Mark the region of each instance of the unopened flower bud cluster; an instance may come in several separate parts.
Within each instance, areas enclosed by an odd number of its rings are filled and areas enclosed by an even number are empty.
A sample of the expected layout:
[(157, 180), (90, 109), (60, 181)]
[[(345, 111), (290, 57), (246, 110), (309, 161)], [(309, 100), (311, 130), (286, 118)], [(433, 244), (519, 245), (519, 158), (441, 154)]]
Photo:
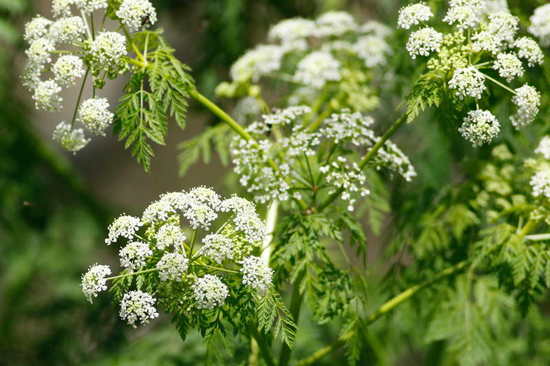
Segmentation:
[[(74, 95), (79, 95), (73, 120), (69, 122), (60, 122), (53, 135), (53, 139), (66, 149), (75, 152), (85, 147), (90, 140), (85, 134), (105, 135), (105, 131), (112, 124), (114, 116), (106, 98), (96, 97), (95, 93), (87, 100), (85, 96), (85, 82), (90, 81), (94, 86), (103, 85), (103, 78), (115, 78), (126, 70), (127, 41), (124, 34), (108, 30), (100, 26), (99, 16), (94, 20), (94, 13), (103, 15), (109, 4), (108, 0), (53, 0), (51, 8), (52, 19), (38, 15), (25, 25), (24, 38), (29, 44), (26, 50), (27, 61), (23, 78), (25, 87), (32, 93), (36, 109), (44, 111), (59, 111), (65, 106), (61, 94), (64, 88), (80, 87), (81, 91), (76, 91)], [(127, 26), (130, 31), (139, 31), (147, 24), (154, 24), (156, 20), (156, 12), (149, 0), (122, 0), (116, 14), (121, 24)], [(82, 126), (76, 128), (76, 122)], [(80, 103), (83, 96), (85, 101)]]
[[(238, 196), (222, 199), (214, 190), (204, 187), (199, 187), (190, 190), (165, 194), (146, 208), (140, 218), (123, 214), (109, 226), (105, 242), (109, 245), (120, 244), (119, 257), (123, 273), (112, 278), (109, 266), (94, 264), (82, 278), (82, 290), (90, 302), (101, 292), (107, 290), (107, 280), (123, 277), (144, 276), (151, 282), (149, 286), (157, 287), (160, 294), (175, 288), (182, 292), (173, 295), (191, 302), (191, 307), (200, 310), (222, 306), (229, 295), (230, 286), (244, 287), (258, 293), (263, 293), (271, 286), (272, 272), (256, 255), (259, 251), (265, 236), (265, 225), (256, 212), (254, 204)], [(135, 290), (130, 290), (123, 295), (120, 306), (120, 317), (133, 326), (145, 324), (158, 315), (156, 303), (162, 304), (163, 298), (155, 298), (152, 293), (145, 292), (139, 287)], [(180, 283), (179, 287), (173, 287), (169, 283)]]
[[(442, 20), (451, 26), (451, 31), (445, 32), (438, 31), (436, 23), (432, 23), (433, 13), (430, 7), (425, 3), (419, 3), (403, 7), (399, 13), (398, 26), (403, 29), (419, 28), (411, 33), (406, 48), (413, 59), (420, 57), (428, 57), (427, 64), (429, 69), (439, 71), (450, 76), (447, 87), (459, 101), (465, 104), (477, 102), (492, 91), (490, 87), (502, 87), (513, 94), (511, 100), (517, 111), (510, 117), (513, 127), (519, 128), (531, 123), (537, 116), (540, 103), (540, 93), (530, 85), (507, 86), (524, 76), (525, 66), (532, 67), (543, 64), (544, 55), (536, 41), (528, 37), (518, 37), (519, 19), (511, 14), (506, 6), (495, 7), (482, 0), (451, 0), (446, 14)], [(476, 146), (489, 143), (499, 135), (500, 124), (489, 110), (478, 109), (467, 112), (462, 125), (459, 130), (462, 135)], [(532, 25), (529, 31), (544, 40), (541, 21), (550, 11), (545, 11), (542, 6), (531, 19)], [(489, 68), (498, 75), (499, 81), (490, 76)]]
[[(352, 210), (357, 199), (368, 194), (366, 177), (359, 165), (359, 157), (380, 140), (371, 128), (374, 122), (371, 117), (347, 111), (336, 113), (324, 120), (316, 131), (311, 131), (305, 122), (310, 112), (310, 107), (296, 106), (276, 111), (251, 124), (246, 128), (254, 139), (248, 141), (240, 137), (234, 137), (231, 152), (235, 166), (234, 170), (240, 177), (240, 183), (260, 202), (268, 202), (272, 200), (286, 201), (292, 198), (301, 199), (304, 194), (309, 194), (312, 190), (307, 187), (316, 167), (318, 174), (315, 185), (324, 187), (331, 193), (342, 190), (342, 198)], [(388, 140), (378, 152), (373, 162), (375, 169), (388, 168), (410, 181), (417, 174), (409, 160), (394, 143)], [(350, 159), (341, 157), (339, 152), (327, 157), (320, 153), (320, 146), (328, 146), (335, 151), (356, 151)], [(273, 139), (269, 132), (276, 128), (280, 137)]]

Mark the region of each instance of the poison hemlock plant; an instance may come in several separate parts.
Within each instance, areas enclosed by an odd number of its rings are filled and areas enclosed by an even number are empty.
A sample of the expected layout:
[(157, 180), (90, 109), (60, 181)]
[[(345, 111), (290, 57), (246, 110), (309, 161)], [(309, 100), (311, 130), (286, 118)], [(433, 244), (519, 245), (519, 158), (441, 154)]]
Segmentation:
[[(315, 19), (296, 18), (284, 20), (270, 28), (269, 41), (245, 53), (231, 68), (231, 81), (218, 85), (217, 95), (236, 99), (235, 119), (196, 90), (188, 67), (176, 59), (159, 31), (144, 29), (156, 22), (156, 12), (148, 0), (98, 1), (54, 1), (55, 22), (37, 16), (27, 27), (29, 65), (25, 76), (38, 108), (52, 110), (61, 106), (60, 89), (92, 77), (93, 97), (76, 105), (73, 121), (60, 124), (53, 135), (68, 149), (75, 152), (90, 142), (87, 133), (102, 135), (109, 125), (147, 171), (153, 156), (152, 143), (164, 144), (170, 117), (184, 129), (189, 98), (198, 101), (223, 122), (180, 144), (180, 170), (182, 174), (201, 157), (208, 162), (214, 149), (224, 163), (230, 162), (243, 194), (248, 194), (254, 202), (235, 196), (225, 199), (207, 187), (165, 194), (145, 209), (141, 218), (123, 215), (112, 223), (105, 243), (119, 246), (121, 273), (115, 276), (107, 265), (93, 265), (83, 277), (82, 288), (89, 301), (108, 288), (120, 306), (120, 317), (135, 327), (158, 317), (160, 309), (169, 314), (183, 339), (194, 328), (212, 345), (219, 336), (239, 335), (231, 341), (247, 345), (250, 365), (289, 365), (304, 306), (309, 306), (310, 321), (318, 327), (338, 327), (334, 341), (295, 364), (312, 365), (343, 345), (350, 365), (364, 362), (386, 347), (392, 354), (412, 343), (428, 342), (441, 364), (505, 364), (517, 355), (497, 353), (492, 347), (514, 337), (522, 325), (522, 315), (538, 316), (536, 305), (550, 287), (550, 140), (545, 131), (532, 129), (540, 142), (536, 149), (506, 130), (497, 111), (504, 102), (511, 102), (510, 124), (516, 129), (534, 127), (539, 112), (548, 114), (548, 101), (526, 80), (544, 63), (545, 53), (534, 39), (521, 35), (520, 22), (505, 6), (482, 0), (451, 0), (441, 16), (425, 2), (406, 6), (393, 19), (399, 29), (412, 30), (406, 44), (399, 43), (399, 33), (376, 21), (359, 22), (343, 11), (326, 12)], [(458, 159), (454, 163), (459, 183), (449, 182), (431, 194), (432, 203), (423, 203), (413, 190), (417, 188), (414, 150), (396, 135), (405, 126), (423, 115), (432, 124), (438, 122), (426, 111), (431, 107), (464, 120), (457, 131), (476, 148), (474, 162)], [(367, 258), (371, 236), (381, 234), (398, 244), (379, 256), (384, 266), (401, 270), (387, 272), (378, 291), (382, 300), (372, 303), (373, 272)], [(105, 99), (94, 95), (106, 81), (127, 72), (130, 78), (114, 114)], [(544, 5), (536, 10), (528, 30), (545, 44), (547, 9)], [(122, 32), (111, 32), (94, 22), (93, 11), (102, 9), (119, 24)], [(390, 94), (397, 76), (411, 83), (400, 108)], [(396, 75), (392, 56), (411, 57), (412, 75)], [(401, 219), (407, 205), (420, 211), (404, 224), (391, 226), (391, 218)], [(392, 312), (410, 320), (413, 325), (392, 326)], [(382, 345), (373, 338), (374, 331), (384, 335), (402, 332)], [(401, 188), (411, 195), (396, 203), (392, 195)], [(506, 144), (485, 150), (500, 135)], [(267, 206), (264, 220), (255, 207)], [(364, 228), (365, 213), (372, 227)], [(58, 46), (69, 43), (69, 52)]]

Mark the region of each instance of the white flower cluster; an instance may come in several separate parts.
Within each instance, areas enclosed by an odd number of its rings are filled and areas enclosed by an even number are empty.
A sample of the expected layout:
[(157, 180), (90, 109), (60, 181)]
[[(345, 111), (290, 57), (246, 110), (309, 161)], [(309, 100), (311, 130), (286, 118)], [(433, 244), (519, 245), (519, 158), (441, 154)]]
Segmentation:
[[(93, 265), (82, 278), (82, 290), (90, 302), (98, 293), (107, 289), (107, 280), (130, 276), (144, 276), (150, 281), (149, 286), (157, 286), (168, 291), (183, 291), (174, 295), (191, 300), (195, 309), (210, 309), (222, 305), (229, 294), (229, 286), (234, 285), (241, 289), (241, 283), (255, 291), (262, 291), (269, 287), (271, 271), (268, 267), (254, 267), (251, 259), (253, 252), (260, 250), (266, 234), (264, 223), (257, 214), (254, 204), (247, 200), (236, 196), (224, 199), (211, 189), (204, 187), (198, 187), (191, 190), (164, 194), (145, 209), (141, 218), (125, 215), (118, 217), (109, 227), (105, 243), (109, 245), (124, 239), (128, 243), (119, 250), (120, 264), (124, 271), (121, 275), (108, 277), (111, 273), (109, 266)], [(155, 299), (149, 294), (138, 291), (130, 291), (124, 295), (119, 315), (131, 325), (143, 324), (156, 316)], [(173, 287), (170, 282), (180, 282), (184, 287)], [(223, 281), (218, 273), (229, 274)], [(221, 221), (215, 225), (213, 221)], [(189, 230), (192, 234), (186, 235)]]
[(544, 136), (541, 140), (538, 146), (535, 150), (536, 153), (541, 155), (542, 159), (534, 160), (533, 164), (536, 170), (534, 175), (531, 178), (530, 183), (532, 190), (532, 195), (535, 197), (539, 197), (545, 199), (550, 200), (550, 136)]
[(124, 238), (128, 240), (132, 240), (143, 224), (139, 218), (127, 215), (120, 215), (108, 228), (108, 235), (104, 242), (108, 245), (117, 242), (119, 238)]
[(399, 11), (398, 20), (397, 24), (399, 28), (406, 29), (410, 29), (411, 27), (427, 21), (433, 16), (433, 14), (430, 7), (423, 3), (418, 3), (407, 6), (403, 8)]
[[(96, 24), (91, 24), (93, 17), (87, 17), (94, 12), (105, 10), (108, 6), (108, 0), (53, 0), (51, 10), (55, 19), (51, 20), (39, 15), (28, 22), (25, 27), (24, 38), (29, 44), (26, 52), (27, 60), (23, 77), (24, 85), (32, 94), (37, 110), (56, 111), (63, 107), (60, 94), (64, 88), (73, 87), (79, 79), (83, 78), (82, 83), (86, 82), (89, 76), (95, 78), (94, 85), (102, 85), (105, 77), (114, 78), (126, 69), (127, 44), (125, 36), (117, 32), (108, 31)], [(54, 139), (69, 151), (75, 152), (83, 148), (90, 141), (86, 137), (83, 129), (75, 127), (75, 122), (81, 123), (88, 132), (97, 135), (105, 135), (105, 129), (112, 124), (113, 115), (109, 110), (109, 105), (106, 98), (91, 98), (77, 107), (80, 112), (79, 118), (67, 123), (61, 122), (54, 133)], [(116, 14), (133, 32), (141, 29), (145, 23), (151, 24), (156, 21), (156, 13), (149, 0), (123, 0)], [(98, 32), (94, 34), (96, 27)]]
[(540, 101), (541, 96), (537, 90), (533, 87), (526, 84), (515, 90), (515, 94), (512, 98), (512, 102), (516, 105), (517, 111), (509, 118), (515, 128), (519, 128), (529, 124), (534, 120), (539, 111)]
[[(366, 67), (371, 68), (386, 63), (386, 57), (392, 51), (385, 39), (391, 32), (389, 28), (379, 23), (369, 22), (359, 26), (350, 14), (338, 11), (323, 13), (315, 20), (300, 18), (285, 19), (271, 28), (268, 39), (278, 44), (260, 45), (249, 51), (234, 63), (231, 69), (231, 77), (234, 83), (258, 82), (263, 76), (278, 77), (282, 68), (286, 69), (286, 56), (292, 54), (292, 61), (289, 66), (293, 68), (290, 75), (286, 74), (281, 76), (285, 80), (320, 88), (330, 81), (337, 81), (341, 79), (343, 66), (339, 59), (342, 53), (347, 57), (353, 55), (363, 62)], [(299, 60), (295, 65), (294, 59)]]
[(131, 291), (125, 294), (121, 302), (119, 316), (120, 314), (121, 319), (125, 320), (134, 327), (138, 325), (143, 325), (149, 323), (150, 320), (157, 318), (159, 314), (154, 306), (156, 302), (156, 299), (146, 292), (138, 291)]
[(541, 140), (535, 152), (542, 155), (544, 158), (550, 160), (550, 136), (546, 136), (541, 139)]
[(541, 44), (545, 47), (550, 46), (550, 4), (545, 4), (535, 9), (533, 14), (530, 18), (530, 23), (529, 32), (538, 38)]
[(121, 249), (119, 253), (120, 261), (122, 267), (127, 268), (132, 271), (138, 270), (145, 266), (148, 258), (152, 256), (153, 252), (152, 251), (147, 243), (139, 242), (131, 242)]
[(500, 132), (500, 124), (494, 115), (490, 112), (486, 110), (481, 110), (477, 109), (469, 112), (465, 118), (463, 123), (459, 130), (459, 131), (464, 138), (469, 141), (475, 146), (480, 146), (491, 142)]
[(450, 89), (456, 89), (456, 94), (460, 99), (464, 99), (466, 97), (471, 97), (479, 100), (486, 89), (485, 80), (485, 76), (476, 68), (471, 66), (466, 68), (456, 69), (448, 84)]
[(196, 306), (200, 309), (212, 309), (221, 305), (222, 305), (229, 294), (229, 291), (227, 287), (217, 276), (208, 274), (203, 277), (199, 278), (194, 282), (193, 287), (194, 298), (196, 302)]
[[(260, 120), (249, 125), (246, 130), (255, 138), (248, 141), (237, 136), (233, 141), (231, 152), (236, 173), (240, 176), (240, 183), (260, 202), (267, 202), (273, 200), (286, 201), (292, 198), (301, 199), (304, 191), (304, 176), (311, 176), (312, 172), (303, 168), (311, 164), (319, 166), (320, 173), (326, 181), (321, 184), (332, 192), (342, 190), (342, 196), (351, 210), (359, 197), (367, 195), (369, 190), (365, 188), (366, 178), (356, 161), (343, 158), (335, 161), (337, 154), (331, 155), (328, 161), (316, 161), (319, 156), (319, 147), (324, 143), (337, 149), (354, 150), (360, 154), (380, 141), (371, 128), (374, 122), (372, 118), (359, 113), (352, 113), (346, 110), (334, 114), (322, 121), (317, 131), (310, 131), (303, 121), (310, 111), (309, 107), (295, 106), (262, 116)], [(417, 174), (408, 159), (392, 141), (387, 141), (377, 154), (374, 163), (376, 169), (387, 168), (399, 174), (406, 180), (410, 180)], [(274, 140), (269, 137), (270, 128), (274, 126), (287, 133)]]
[(340, 62), (335, 59), (330, 53), (322, 51), (315, 51), (302, 59), (298, 65), (294, 78), (296, 82), (312, 86), (316, 88), (321, 88), (328, 82), (335, 82), (341, 80), (340, 66)]
[(140, 30), (144, 24), (154, 25), (157, 20), (157, 15), (155, 9), (149, 0), (124, 0), (115, 14), (121, 19), (122, 23), (128, 27), (130, 31), (134, 32)]
[(533, 196), (538, 197), (542, 196), (550, 199), (550, 168), (546, 168), (539, 171), (531, 177), (530, 184), (532, 188), (532, 192)]
[(161, 281), (181, 281), (184, 274), (187, 270), (189, 261), (185, 255), (180, 253), (174, 252), (176, 253), (165, 253), (157, 263), (156, 266), (159, 272), (159, 276)]
[(319, 168), (321, 173), (325, 174), (326, 181), (333, 187), (329, 193), (334, 193), (338, 190), (342, 190), (341, 199), (347, 202), (349, 211), (353, 211), (358, 196), (363, 197), (367, 196), (371, 192), (365, 187), (367, 179), (365, 175), (355, 161), (349, 161), (345, 156), (339, 156), (328, 165), (324, 165)]
[(105, 129), (109, 127), (113, 122), (114, 114), (109, 111), (109, 104), (106, 98), (90, 98), (83, 102), (78, 109), (79, 114), (77, 120), (81, 123), (91, 132), (97, 135), (105, 135)]
[(81, 287), (84, 294), (89, 302), (93, 302), (93, 298), (97, 297), (99, 292), (107, 290), (107, 281), (106, 277), (111, 275), (111, 270), (109, 266), (96, 264), (89, 268), (89, 269), (82, 277)]
[[(490, 91), (488, 84), (502, 88), (513, 93), (512, 100), (518, 111), (510, 117), (511, 124), (517, 128), (527, 125), (534, 120), (539, 110), (540, 102), (540, 95), (533, 87), (526, 85), (514, 90), (483, 71), (490, 68), (496, 71), (499, 77), (510, 83), (523, 76), (525, 72), (523, 61), (530, 67), (543, 64), (544, 56), (537, 42), (528, 37), (516, 38), (519, 28), (519, 19), (511, 14), (506, 6), (495, 6), (484, 0), (450, 0), (448, 10), (443, 20), (451, 26), (451, 30), (441, 33), (428, 26), (411, 34), (406, 46), (412, 59), (421, 56), (430, 56), (427, 69), (439, 71), (451, 76), (448, 82), (448, 87), (461, 100), (472, 98), (478, 100), (482, 99), (486, 91)], [(477, 146), (491, 141), (500, 132), (500, 125), (489, 111), (478, 110), (466, 114), (460, 133)], [(430, 20), (431, 10), (424, 2), (406, 7), (400, 11), (400, 27), (408, 29)], [(542, 19), (543, 11), (539, 10), (537, 19)]]
[(248, 286), (259, 291), (266, 291), (270, 287), (272, 282), (273, 270), (264, 263), (260, 257), (250, 256), (241, 261), (242, 266), (241, 271), (243, 275), (243, 284)]
[(89, 143), (90, 139), (86, 138), (84, 131), (81, 128), (73, 129), (70, 124), (63, 121), (56, 126), (52, 136), (53, 140), (59, 143), (65, 149), (74, 153), (82, 149)]

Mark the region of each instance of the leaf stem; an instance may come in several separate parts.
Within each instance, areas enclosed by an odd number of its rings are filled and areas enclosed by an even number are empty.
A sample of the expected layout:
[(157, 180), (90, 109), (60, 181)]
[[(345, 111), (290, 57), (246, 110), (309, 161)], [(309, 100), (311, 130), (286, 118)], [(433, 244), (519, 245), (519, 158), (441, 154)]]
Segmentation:
[[(444, 278), (460, 272), (466, 268), (470, 261), (466, 260), (458, 263), (440, 272), (427, 281), (409, 288), (392, 298), (383, 304), (376, 310), (368, 316), (364, 323), (366, 325), (371, 324), (382, 317), (387, 314), (425, 288)], [(320, 349), (308, 357), (296, 363), (296, 366), (304, 366), (316, 364), (321, 359), (344, 344), (345, 342), (355, 334), (355, 330), (351, 330), (339, 337), (335, 342), (330, 345)]]
[(77, 99), (73, 114), (71, 121), (71, 129), (73, 128), (75, 123), (77, 114), (79, 107), (80, 102), (82, 97), (84, 88), (88, 77), (89, 75), (89, 69), (87, 69), (82, 82)]
[(482, 73), (484, 77), (491, 81), (497, 85), (510, 92), (515, 95), (516, 95), (516, 92), (512, 89), (504, 84), (493, 78), (487, 75)]

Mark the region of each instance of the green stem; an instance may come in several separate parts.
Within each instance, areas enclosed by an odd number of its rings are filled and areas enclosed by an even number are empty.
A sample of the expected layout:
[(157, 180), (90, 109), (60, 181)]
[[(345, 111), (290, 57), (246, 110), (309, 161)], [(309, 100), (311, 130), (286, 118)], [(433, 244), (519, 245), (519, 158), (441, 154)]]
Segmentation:
[(515, 91), (504, 84), (493, 78), (487, 75), (482, 73), (484, 77), (508, 91), (515, 95), (516, 95), (516, 93)]
[(223, 268), (210, 265), (197, 263), (196, 265), (208, 268), (213, 270), (225, 272), (230, 273), (237, 274), (241, 273), (239, 271), (231, 270)]
[(71, 129), (73, 128), (75, 123), (78, 110), (83, 93), (84, 88), (88, 77), (89, 75), (89, 69), (87, 69), (82, 82), (77, 99), (77, 100), (72, 117), (71, 122)]
[[(399, 128), (407, 121), (407, 115), (403, 114), (400, 118), (396, 120), (384, 134), (376, 143), (367, 153), (358, 166), (362, 169), (375, 157), (377, 153), (383, 146), (390, 137), (394, 135)], [(321, 211), (331, 204), (331, 203), (338, 198), (343, 191), (342, 187), (326, 199), (327, 200), (318, 207), (318, 211)]]
[[(300, 290), (301, 284), (305, 276), (305, 270), (303, 270), (294, 283), (293, 291), (291, 297), (290, 312), (294, 321), (297, 326), (299, 321), (301, 307), (303, 302), (303, 296)], [(279, 366), (287, 366), (291, 358), (292, 350), (286, 343), (283, 343), (279, 357)]]
[[(425, 288), (442, 279), (462, 271), (470, 262), (466, 260), (458, 263), (440, 272), (428, 280), (418, 285), (412, 286), (386, 302), (380, 306), (377, 310), (370, 314), (365, 321), (365, 325), (370, 325), (406, 301)], [(296, 363), (296, 366), (304, 366), (316, 364), (321, 359), (344, 344), (350, 338), (355, 334), (353, 330), (342, 335), (332, 344), (317, 351), (310, 356)]]
[(190, 89), (189, 95), (200, 103), (221, 119), (223, 121), (239, 135), (247, 141), (253, 140), (252, 136), (237, 122), (224, 111), (195, 89)]
[(130, 272), (123, 274), (106, 278), (106, 280), (112, 280), (116, 279), (121, 278), (138, 275), (141, 274), (153, 272), (157, 271), (162, 268), (158, 268), (154, 267), (156, 268), (152, 268), (140, 271), (134, 272)]
[(263, 359), (268, 366), (275, 366), (275, 362), (272, 354), (271, 349), (264, 336), (259, 333), (256, 327), (250, 325), (249, 329), (252, 336), (258, 346)]

